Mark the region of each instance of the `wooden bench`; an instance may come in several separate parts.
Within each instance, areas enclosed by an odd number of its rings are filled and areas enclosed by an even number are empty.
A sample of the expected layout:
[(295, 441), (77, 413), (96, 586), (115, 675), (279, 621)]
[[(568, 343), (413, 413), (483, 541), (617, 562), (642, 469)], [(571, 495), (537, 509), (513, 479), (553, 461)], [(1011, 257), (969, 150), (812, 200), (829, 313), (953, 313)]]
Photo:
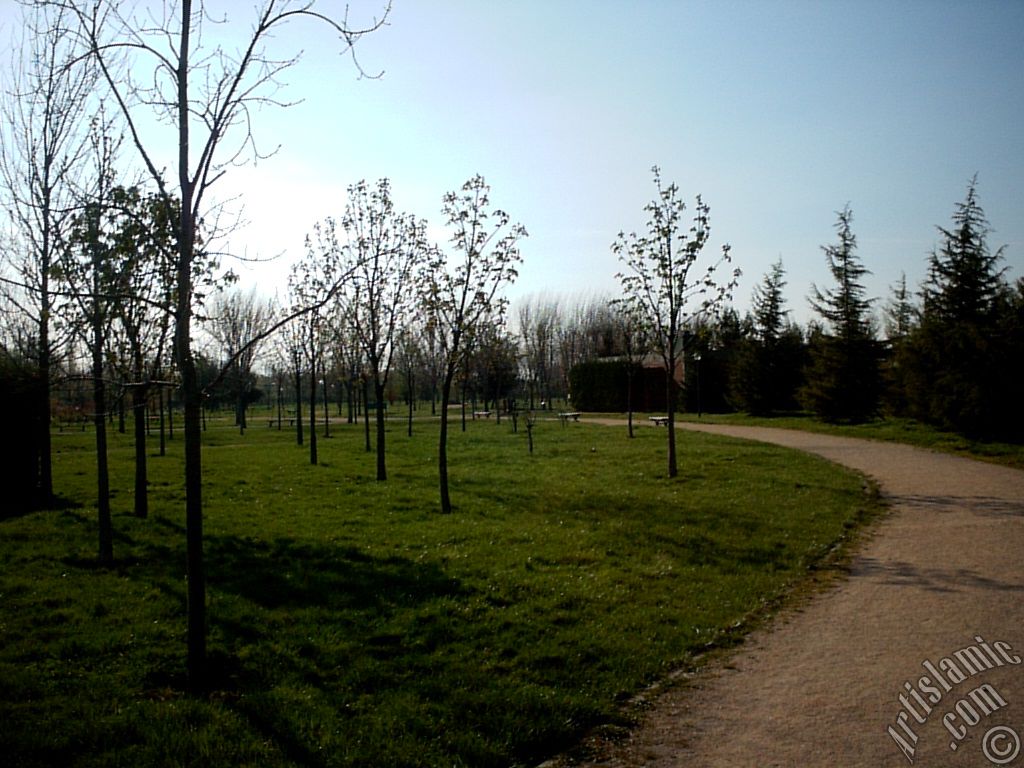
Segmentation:
[(648, 419), (656, 426), (667, 426), (668, 422), (668, 416), (652, 416)]
[(492, 412), (488, 410), (484, 411), (474, 411), (472, 415), (474, 419), (481, 418), (490, 418)]
[(580, 417), (580, 412), (560, 412), (558, 415), (561, 422), (564, 426), (570, 419), (575, 422), (578, 422)]

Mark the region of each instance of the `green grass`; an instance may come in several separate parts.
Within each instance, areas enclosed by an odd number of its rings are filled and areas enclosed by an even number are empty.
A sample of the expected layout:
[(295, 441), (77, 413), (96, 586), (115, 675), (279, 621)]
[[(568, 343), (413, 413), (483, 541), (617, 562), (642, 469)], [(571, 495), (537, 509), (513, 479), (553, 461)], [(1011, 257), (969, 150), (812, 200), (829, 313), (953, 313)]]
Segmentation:
[(664, 431), (648, 429), (629, 442), (622, 429), (541, 421), (535, 429), (536, 453), (528, 456), (525, 433), (512, 434), (508, 423), (474, 422), (451, 438), (452, 516), (437, 513), (435, 424), (423, 421), (410, 441), (398, 422), (389, 430), (389, 482), (376, 484), (372, 456), (363, 452), (361, 428), (334, 427), (332, 440), (320, 439), (321, 466), (310, 466), (307, 449), (256, 419), (244, 438), (226, 426), (211, 427), (204, 448), (212, 693), (195, 699), (184, 694), (184, 545), (181, 440), (171, 443), (169, 456), (151, 458), (151, 517), (142, 521), (131, 516), (131, 447), (117, 434), (112, 447), (116, 567), (97, 568), (91, 433), (55, 435), (55, 486), (80, 505), (0, 520), (0, 751), (9, 765), (528, 766), (573, 744), (591, 727), (626, 723), (626, 699), (711, 648), (727, 644), (798, 584), (877, 506), (858, 477), (820, 460), (778, 448), (696, 434), (679, 435), (681, 477), (664, 478)]
[[(753, 417), (742, 414), (703, 414), (700, 420), (711, 423), (763, 426), (810, 431), (860, 438), (902, 443), (1024, 469), (1024, 444), (974, 440), (955, 433), (940, 430), (912, 419), (900, 418), (884, 418), (863, 424), (851, 425), (826, 424), (808, 415), (791, 415), (772, 417)], [(679, 419), (697, 421), (696, 414), (682, 414)]]

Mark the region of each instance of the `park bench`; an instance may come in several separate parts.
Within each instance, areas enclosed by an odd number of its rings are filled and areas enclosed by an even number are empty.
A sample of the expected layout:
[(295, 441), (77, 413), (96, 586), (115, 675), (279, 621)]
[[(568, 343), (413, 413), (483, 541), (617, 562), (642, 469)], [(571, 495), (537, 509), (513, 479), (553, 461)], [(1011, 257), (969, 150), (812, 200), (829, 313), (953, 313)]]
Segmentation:
[(570, 419), (575, 422), (578, 422), (580, 417), (580, 412), (560, 412), (558, 415), (561, 422), (564, 426)]
[(668, 416), (652, 416), (648, 419), (656, 426), (667, 426), (668, 422)]
[(489, 409), (484, 411), (474, 411), (472, 415), (474, 419), (479, 418), (490, 418), (492, 413)]

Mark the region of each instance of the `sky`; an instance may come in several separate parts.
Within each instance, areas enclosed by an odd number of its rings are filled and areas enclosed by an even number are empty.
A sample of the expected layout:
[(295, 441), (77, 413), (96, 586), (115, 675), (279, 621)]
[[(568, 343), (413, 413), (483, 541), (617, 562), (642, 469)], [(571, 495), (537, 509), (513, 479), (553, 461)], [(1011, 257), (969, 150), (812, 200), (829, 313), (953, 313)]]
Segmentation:
[[(528, 229), (519, 279), (507, 294), (514, 301), (541, 295), (573, 299), (616, 293), (619, 265), (610, 248), (618, 232), (643, 228), (643, 207), (653, 196), (652, 165), (691, 202), (698, 193), (711, 208), (710, 260), (726, 242), (743, 274), (733, 303), (745, 310), (753, 287), (779, 258), (786, 269), (788, 308), (800, 323), (812, 317), (807, 300), (812, 285), (831, 286), (822, 246), (835, 241), (836, 212), (849, 204), (870, 294), (882, 304), (903, 273), (915, 289), (925, 276), (927, 260), (973, 175), (991, 226), (990, 246), (1007, 245), (1004, 263), (1012, 280), (1024, 276), (1024, 1), (782, 0), (697, 2), (641, 0), (395, 0), (385, 27), (358, 42), (362, 67), (380, 78), (361, 77), (327, 30), (310, 23), (293, 24), (275, 35), (269, 52), (303, 57), (286, 75), (281, 96), (300, 104), (260, 110), (253, 125), (261, 151), (280, 147), (273, 157), (233, 170), (216, 185), (218, 196), (242, 200), (248, 224), (232, 236), (232, 247), (249, 258), (280, 256), (267, 264), (238, 264), (243, 283), (269, 293), (280, 290), (315, 221), (344, 211), (346, 187), (354, 182), (389, 177), (397, 207), (431, 221), (434, 239), (444, 241), (440, 198), (478, 172), (491, 184), (491, 201)], [(232, 30), (249, 29), (253, 3), (208, 1), (208, 12), (227, 15)], [(383, 0), (350, 0), (350, 17), (355, 25), (380, 14)], [(324, 12), (344, 5), (320, 0)]]

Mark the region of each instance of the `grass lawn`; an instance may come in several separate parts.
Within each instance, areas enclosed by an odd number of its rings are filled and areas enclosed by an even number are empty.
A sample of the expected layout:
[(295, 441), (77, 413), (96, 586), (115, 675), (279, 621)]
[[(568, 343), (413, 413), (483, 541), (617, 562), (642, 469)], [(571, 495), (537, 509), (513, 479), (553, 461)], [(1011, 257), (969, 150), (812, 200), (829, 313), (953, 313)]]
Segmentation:
[(72, 503), (68, 508), (0, 519), (0, 751), (7, 765), (497, 766), (531, 765), (572, 744), (594, 725), (625, 723), (627, 698), (709, 648), (726, 644), (796, 584), (877, 506), (857, 476), (821, 460), (769, 446), (680, 433), (679, 479), (664, 477), (665, 431), (642, 428), (631, 442), (619, 428), (539, 421), (534, 456), (528, 456), (525, 431), (481, 420), (451, 434), (452, 516), (437, 513), (435, 423), (420, 422), (411, 441), (398, 420), (389, 429), (389, 481), (379, 485), (359, 427), (337, 426), (319, 444), (322, 465), (312, 467), (290, 431), (278, 432), (256, 417), (246, 436), (216, 421), (205, 435), (205, 517), (213, 691), (200, 699), (183, 695), (185, 584), (181, 440), (169, 443), (169, 456), (151, 458), (151, 518), (131, 517), (132, 470), (129, 438), (114, 434), (111, 448), (116, 567), (97, 568), (92, 433), (55, 434), (55, 485)]

